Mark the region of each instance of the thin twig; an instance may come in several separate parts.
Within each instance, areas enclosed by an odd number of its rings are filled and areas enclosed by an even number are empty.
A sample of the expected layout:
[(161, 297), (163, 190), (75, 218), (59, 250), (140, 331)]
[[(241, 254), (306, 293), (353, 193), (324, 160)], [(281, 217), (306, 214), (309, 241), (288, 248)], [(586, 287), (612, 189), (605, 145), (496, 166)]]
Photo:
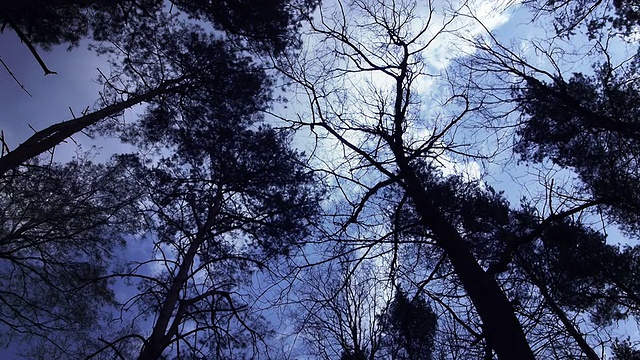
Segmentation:
[(21, 40), (27, 47), (30, 51), (41, 67), (44, 72), (44, 76), (51, 74), (57, 74), (57, 72), (49, 70), (46, 65), (43, 59), (42, 59), (33, 45), (24, 33), (11, 21), (7, 20), (7, 24), (14, 30)]
[(24, 91), (31, 97), (34, 97), (17, 78), (14, 74), (10, 69), (6, 63), (0, 57), (0, 62), (9, 74), (14, 80), (22, 89)]

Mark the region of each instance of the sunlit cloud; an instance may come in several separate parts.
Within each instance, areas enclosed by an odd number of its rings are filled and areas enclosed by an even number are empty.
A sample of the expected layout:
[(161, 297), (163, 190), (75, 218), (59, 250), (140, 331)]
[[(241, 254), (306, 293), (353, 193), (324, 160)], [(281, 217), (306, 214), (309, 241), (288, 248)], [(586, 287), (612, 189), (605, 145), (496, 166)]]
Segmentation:
[[(369, 134), (354, 129), (392, 128), (396, 79), (384, 71), (397, 72), (394, 68), (382, 70), (386, 65), (397, 65), (401, 61), (403, 48), (390, 39), (384, 24), (398, 24), (396, 34), (410, 43), (412, 78), (411, 86), (412, 97), (405, 136), (407, 144), (418, 147), (437, 132), (442, 130), (456, 114), (456, 106), (446, 103), (451, 94), (444, 74), (456, 58), (467, 56), (475, 50), (468, 40), (481, 37), (507, 23), (515, 5), (513, 1), (500, 1), (475, 0), (462, 3), (433, 4), (430, 8), (427, 2), (397, 1), (393, 3), (353, 1), (348, 3), (325, 2), (315, 17), (315, 27), (340, 32), (350, 40), (351, 47), (310, 29), (304, 41), (308, 60), (304, 65), (306, 72), (315, 73), (313, 80), (323, 93), (319, 101), (325, 114), (332, 114), (326, 119), (343, 131), (342, 136), (364, 149), (372, 149), (377, 146)], [(340, 172), (347, 177), (360, 176), (352, 171), (361, 165), (354, 157), (346, 156), (344, 146), (330, 136), (305, 148), (315, 150), (322, 161), (336, 166), (331, 170)], [(446, 174), (462, 173), (470, 179), (479, 179), (481, 165), (471, 162), (458, 164), (443, 152), (437, 159)], [(301, 97), (301, 103), (293, 106), (298, 115), (305, 112), (304, 121), (311, 121), (312, 117), (305, 108), (305, 99)], [(389, 159), (393, 155), (380, 148), (373, 150), (379, 159)], [(440, 148), (445, 148), (445, 144), (434, 144)], [(326, 135), (316, 128), (314, 132)], [(373, 8), (365, 9), (370, 4)]]

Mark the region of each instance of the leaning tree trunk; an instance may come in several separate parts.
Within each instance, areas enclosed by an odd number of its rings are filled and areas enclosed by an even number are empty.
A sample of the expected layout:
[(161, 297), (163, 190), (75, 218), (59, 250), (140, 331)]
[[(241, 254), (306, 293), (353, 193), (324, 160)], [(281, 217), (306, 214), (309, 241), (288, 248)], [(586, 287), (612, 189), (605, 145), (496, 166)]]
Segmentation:
[(483, 328), (487, 343), (496, 353), (500, 360), (531, 360), (536, 359), (527, 341), (521, 325), (515, 315), (514, 309), (493, 276), (483, 270), (458, 232), (443, 216), (429, 198), (421, 182), (409, 164), (400, 159), (399, 164), (401, 174), (404, 179), (407, 192), (416, 205), (416, 209), (421, 217), (421, 223), (432, 231), (438, 244), (445, 252), (470, 299), (474, 305), (483, 323)]
[(24, 142), (17, 147), (0, 158), (0, 176), (24, 163), (30, 159), (52, 149), (73, 135), (111, 116), (113, 116), (133, 106), (149, 101), (159, 95), (175, 91), (181, 87), (173, 86), (179, 83), (182, 79), (176, 79), (164, 82), (156, 88), (140, 95), (133, 96), (126, 100), (106, 107), (97, 111), (87, 114), (81, 117), (55, 124), (37, 132)]

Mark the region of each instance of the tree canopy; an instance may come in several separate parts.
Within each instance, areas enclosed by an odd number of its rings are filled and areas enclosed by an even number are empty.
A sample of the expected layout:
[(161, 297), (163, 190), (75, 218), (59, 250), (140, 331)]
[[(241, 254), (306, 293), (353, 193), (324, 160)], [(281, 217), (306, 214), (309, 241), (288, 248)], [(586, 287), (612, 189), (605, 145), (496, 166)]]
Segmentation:
[[(3, 3), (1, 36), (17, 36), (47, 77), (63, 76), (47, 66), (48, 50), (88, 45), (95, 54), (107, 56), (110, 68), (98, 72), (102, 91), (94, 107), (64, 121), (54, 120), (11, 149), (3, 134), (0, 170), (0, 339), (29, 359), (311, 359), (334, 360), (513, 359), (636, 359), (640, 340), (632, 330), (640, 315), (640, 233), (638, 89), (638, 5), (633, 1), (526, 1), (522, 4), (475, 1), (277, 0), (271, 1), (33, 0)], [(58, 163), (53, 150), (78, 133), (125, 143), (130, 147), (101, 162), (80, 148), (74, 160)], [(0, 59), (8, 75), (24, 88), (18, 76)], [(508, 20), (526, 18), (519, 26)]]

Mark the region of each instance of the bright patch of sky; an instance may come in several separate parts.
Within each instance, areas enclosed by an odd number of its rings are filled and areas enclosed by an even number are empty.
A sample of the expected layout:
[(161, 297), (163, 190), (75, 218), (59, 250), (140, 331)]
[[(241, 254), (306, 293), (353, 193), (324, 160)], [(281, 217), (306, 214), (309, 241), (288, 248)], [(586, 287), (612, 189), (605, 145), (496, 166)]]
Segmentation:
[[(294, 70), (297, 66), (323, 95), (314, 103), (343, 136), (362, 148), (375, 151), (378, 159), (390, 158), (391, 154), (378, 147), (375, 137), (353, 128), (374, 128), (380, 125), (391, 129), (395, 92), (395, 75), (399, 71), (385, 66), (399, 64), (402, 58), (402, 48), (390, 39), (386, 27), (394, 27), (396, 35), (408, 44), (412, 73), (412, 97), (407, 124), (406, 142), (416, 149), (436, 133), (443, 130), (460, 109), (448, 102), (452, 94), (444, 74), (456, 58), (467, 56), (474, 51), (469, 39), (475, 39), (506, 24), (517, 5), (512, 1), (499, 1), (477, 0), (461, 3), (402, 1), (393, 2), (337, 1), (324, 2), (315, 17), (315, 26), (320, 30), (338, 32), (349, 38), (350, 46), (313, 31), (304, 37), (305, 47), (301, 63), (288, 64)], [(331, 164), (335, 170), (342, 170), (345, 176), (366, 177), (363, 164), (338, 142), (316, 127), (310, 134), (305, 127), (298, 136), (297, 145), (316, 155), (325, 164)], [(443, 152), (437, 157), (445, 173), (463, 173), (470, 179), (479, 179), (481, 166), (469, 160), (462, 163)], [(286, 117), (308, 123), (312, 121), (307, 94), (295, 94)], [(319, 134), (322, 141), (316, 141), (312, 134)], [(361, 169), (362, 174), (354, 173), (354, 169)], [(444, 110), (446, 104), (451, 110)]]
[(478, 0), (472, 0), (463, 5), (454, 4), (447, 12), (447, 16), (452, 18), (449, 28), (455, 30), (445, 33), (434, 46), (429, 49), (428, 57), (425, 57), (430, 65), (438, 69), (443, 70), (449, 67), (453, 59), (473, 53), (475, 49), (470, 43), (461, 39), (474, 39), (479, 37), (485, 38), (488, 32), (494, 31), (509, 22), (511, 14), (518, 6), (516, 2), (507, 0), (498, 1)]

